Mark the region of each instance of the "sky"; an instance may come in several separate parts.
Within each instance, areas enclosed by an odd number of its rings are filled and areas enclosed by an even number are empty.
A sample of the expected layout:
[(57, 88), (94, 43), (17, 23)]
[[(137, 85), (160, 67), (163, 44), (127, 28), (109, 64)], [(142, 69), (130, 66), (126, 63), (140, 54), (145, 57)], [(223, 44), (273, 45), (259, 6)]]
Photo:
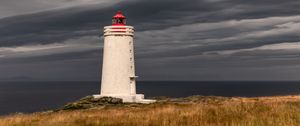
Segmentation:
[(136, 71), (140, 81), (223, 81), (227, 80), (248, 81), (293, 81), (300, 80), (300, 1), (292, 0), (254, 0), (248, 1), (240, 0), (126, 0), (38, 0), (0, 0), (0, 81), (22, 80), (53, 81), (99, 81), (101, 76), (103, 41), (103, 27), (111, 24), (111, 18), (118, 10), (122, 11), (127, 18), (127, 23), (135, 27), (135, 35)]

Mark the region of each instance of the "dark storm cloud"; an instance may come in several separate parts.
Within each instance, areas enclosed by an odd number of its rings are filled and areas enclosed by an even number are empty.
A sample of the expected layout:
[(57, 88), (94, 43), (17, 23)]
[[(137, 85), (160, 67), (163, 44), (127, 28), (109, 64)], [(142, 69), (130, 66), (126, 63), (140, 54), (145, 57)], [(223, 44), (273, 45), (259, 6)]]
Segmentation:
[[(217, 22), (225, 20), (237, 20), (251, 18), (260, 18), (272, 16), (285, 16), (292, 15), (297, 12), (296, 6), (294, 1), (286, 1), (282, 2), (285, 6), (278, 7), (280, 2), (263, 2), (259, 1), (253, 2), (238, 2), (225, 0), (223, 1), (212, 1), (208, 0), (204, 1), (194, 0), (190, 0), (189, 2), (177, 0), (170, 0), (160, 1), (156, 0), (152, 1), (145, 1), (127, 2), (121, 3), (121, 10), (125, 10), (130, 24), (134, 24), (136, 28), (140, 31), (146, 30), (163, 29), (177, 25), (190, 24), (197, 22)], [(89, 5), (91, 6), (76, 7), (65, 9), (57, 10), (7, 18), (0, 20), (0, 37), (1, 37), (0, 41), (1, 45), (5, 46), (30, 43), (44, 43), (59, 42), (69, 38), (87, 35), (96, 35), (100, 34), (100, 28), (110, 23), (109, 19), (114, 13), (116, 9), (113, 7), (101, 7), (97, 8), (98, 5)], [(87, 31), (87, 33), (73, 33), (76, 31)], [(264, 15), (265, 16), (254, 16), (259, 14)], [(265, 10), (262, 8), (269, 8), (269, 10)], [(274, 13), (271, 15), (267, 13)]]
[[(143, 30), (162, 29), (173, 26), (198, 22), (219, 21), (232, 19), (251, 18), (256, 18), (258, 17), (253, 17), (249, 14), (258, 15), (255, 13), (271, 13), (269, 12), (257, 12), (256, 8), (263, 8), (273, 3), (278, 4), (277, 2), (267, 3), (257, 1), (261, 4), (245, 3), (237, 3), (230, 1), (217, 1), (217, 2), (206, 0), (208, 1), (190, 0), (189, 2), (177, 0), (156, 1), (158, 0), (150, 1), (142, 1), (130, 2), (128, 3), (124, 2), (120, 4), (122, 9), (127, 13), (130, 23), (134, 24), (139, 30)], [(26, 41), (27, 39), (31, 42), (46, 42), (51, 40), (46, 36), (49, 35), (54, 36), (50, 39), (53, 40), (58, 39), (58, 41), (78, 35), (72, 32), (79, 30), (85, 31), (92, 30), (96, 30), (110, 23), (108, 18), (112, 16), (115, 9), (112, 7), (108, 7), (96, 8), (100, 5), (94, 5), (92, 6), (76, 7), (68, 9), (56, 10), (29, 15), (17, 16), (0, 20), (1, 28), (0, 32), (1, 38), (1, 43), (6, 43), (4, 42), (15, 44), (13, 41)], [(288, 3), (294, 4), (294, 2), (285, 1), (286, 6), (280, 8), (279, 10), (275, 5), (274, 8), (278, 10), (278, 12), (287, 11), (287, 8), (291, 8)], [(264, 17), (271, 16), (266, 14)], [(280, 16), (283, 14), (279, 14), (275, 16)], [(294, 10), (289, 12), (295, 12), (295, 7)], [(100, 34), (95, 32), (92, 34)], [(242, 14), (247, 13), (247, 16)], [(246, 7), (251, 8), (252, 9), (247, 9)], [(237, 6), (236, 10), (233, 9)], [(276, 12), (271, 12), (275, 14)]]
[[(82, 62), (77, 64), (84, 66), (84, 62), (88, 59), (92, 61), (92, 66), (100, 66), (102, 39), (97, 37), (102, 35), (102, 27), (110, 24), (110, 18), (118, 9), (123, 10), (128, 19), (128, 23), (135, 26), (136, 30), (136, 39), (137, 65), (141, 75), (145, 76), (146, 79), (175, 79), (179, 77), (186, 80), (233, 79), (263, 79), (262, 74), (267, 78), (280, 78), (279, 74), (268, 74), (268, 72), (278, 70), (285, 71), (285, 73), (294, 69), (300, 69), (297, 65), (299, 62), (298, 56), (300, 49), (294, 48), (299, 45), (300, 39), (300, 11), (298, 8), (300, 2), (292, 0), (266, 0), (262, 1), (258, 0), (247, 1), (237, 0), (191, 0), (187, 1), (177, 0), (133, 0), (121, 2), (112, 6), (104, 6), (102, 4), (95, 4), (80, 6), (68, 6), (32, 14), (20, 15), (0, 19), (0, 62), (2, 70), (6, 70), (5, 66), (11, 63), (16, 65), (25, 63), (31, 66), (38, 65), (48, 67), (44, 62), (49, 62), (51, 67), (51, 62), (62, 65), (54, 67), (63, 69), (65, 74), (70, 74), (69, 80), (72, 75), (78, 77), (78, 74), (75, 75), (74, 70), (67, 70), (63, 67), (74, 68), (78, 67), (70, 63), (73, 59), (79, 62), (82, 58)], [(63, 1), (57, 0), (55, 5), (59, 3), (70, 4)], [(280, 79), (289, 79), (287, 75)], [(298, 76), (294, 75), (290, 79), (294, 79)], [(262, 75), (255, 74), (258, 70)], [(77, 71), (87, 71), (83, 68)], [(298, 72), (292, 71), (292, 75)], [(35, 71), (34, 67), (30, 70)], [(155, 71), (153, 67), (157, 68)]]
[(104, 6), (110, 5), (116, 3), (117, 3), (117, 1), (105, 0), (50, 0), (52, 1), (46, 0), (28, 0), (24, 1), (16, 0), (1, 0), (0, 9), (0, 18), (18, 15), (32, 13), (40, 12), (48, 10), (71, 7), (80, 5), (81, 6), (95, 4), (100, 3)]

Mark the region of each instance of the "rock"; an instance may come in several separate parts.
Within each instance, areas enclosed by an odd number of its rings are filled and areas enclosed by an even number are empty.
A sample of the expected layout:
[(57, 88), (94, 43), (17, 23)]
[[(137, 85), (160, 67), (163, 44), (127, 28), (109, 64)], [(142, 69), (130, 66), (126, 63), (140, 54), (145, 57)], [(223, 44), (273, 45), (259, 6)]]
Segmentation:
[(60, 109), (58, 110), (70, 110), (87, 109), (101, 106), (110, 105), (114, 105), (123, 104), (123, 103), (122, 99), (118, 98), (109, 97), (95, 98), (92, 96), (88, 96), (86, 97), (85, 97), (76, 102), (70, 103), (66, 105)]

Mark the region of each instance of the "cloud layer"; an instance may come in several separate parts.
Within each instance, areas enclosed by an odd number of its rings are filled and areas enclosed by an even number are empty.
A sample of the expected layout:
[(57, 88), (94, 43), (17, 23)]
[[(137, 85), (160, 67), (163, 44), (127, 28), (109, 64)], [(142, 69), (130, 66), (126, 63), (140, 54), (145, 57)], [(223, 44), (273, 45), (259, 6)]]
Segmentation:
[[(300, 46), (300, 13), (298, 9), (300, 2), (292, 0), (282, 1), (278, 0), (252, 1), (230, 0), (192, 0), (188, 1), (172, 0), (157, 1), (133, 0), (120, 2), (87, 0), (56, 0), (51, 2), (31, 0), (19, 7), (11, 4), (17, 2), (12, 0), (0, 2), (0, 18), (0, 42), (0, 70), (6, 73), (0, 73), (0, 78), (15, 78), (19, 76), (28, 76), (35, 79), (44, 80), (99, 80), (101, 66), (102, 46), (102, 27), (110, 24), (110, 18), (119, 9), (123, 10), (128, 19), (128, 23), (136, 27), (135, 40), (138, 72), (143, 80), (299, 80), (300, 70), (299, 62)], [(20, 11), (7, 9), (1, 6), (8, 6), (15, 8), (20, 8)], [(58, 77), (57, 74), (64, 74), (64, 77)]]

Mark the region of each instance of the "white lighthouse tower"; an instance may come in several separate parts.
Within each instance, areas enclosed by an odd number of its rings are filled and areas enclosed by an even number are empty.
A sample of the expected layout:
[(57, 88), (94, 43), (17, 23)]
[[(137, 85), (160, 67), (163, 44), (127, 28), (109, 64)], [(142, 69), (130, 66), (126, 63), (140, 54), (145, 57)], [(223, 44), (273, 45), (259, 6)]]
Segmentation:
[(102, 75), (101, 94), (93, 96), (97, 98), (102, 97), (110, 97), (121, 98), (123, 102), (138, 103), (148, 103), (155, 102), (155, 100), (148, 100), (144, 99), (144, 94), (136, 94), (136, 80), (137, 76), (135, 74), (134, 51), (134, 42), (133, 44), (134, 28), (131, 26), (126, 26), (126, 17), (122, 15), (121, 11), (118, 11), (116, 15), (112, 19), (112, 25), (104, 27), (104, 47), (103, 60)]

